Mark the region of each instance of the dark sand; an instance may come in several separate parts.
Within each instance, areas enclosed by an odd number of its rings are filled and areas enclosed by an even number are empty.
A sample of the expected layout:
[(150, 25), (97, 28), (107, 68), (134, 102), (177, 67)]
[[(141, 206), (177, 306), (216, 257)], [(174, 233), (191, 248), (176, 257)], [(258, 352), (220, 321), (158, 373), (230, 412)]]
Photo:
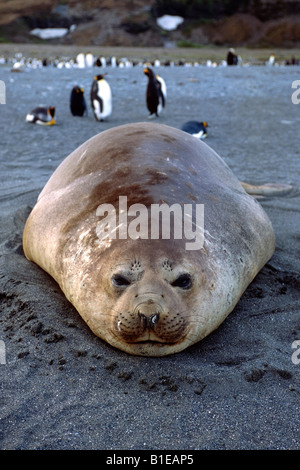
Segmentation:
[[(84, 84), (87, 96), (94, 71), (57, 69), (27, 70), (22, 73), (11, 73), (7, 67), (0, 68), (1, 79), (6, 82), (8, 104), (0, 106), (1, 147), (0, 243), (0, 340), (4, 342), (6, 364), (0, 364), (0, 449), (133, 449), (137, 450), (258, 449), (299, 449), (300, 409), (300, 365), (292, 362), (292, 343), (300, 338), (300, 280), (299, 275), (300, 179), (299, 141), (300, 106), (291, 104), (292, 82), (300, 77), (299, 67), (260, 67), (233, 68), (161, 68), (159, 72), (166, 80), (168, 87), (167, 105), (159, 121), (177, 127), (189, 119), (207, 120), (210, 126), (206, 142), (223, 157), (238, 177), (253, 183), (269, 182), (290, 183), (294, 188), (290, 194), (261, 201), (274, 226), (277, 239), (276, 252), (244, 294), (235, 309), (223, 324), (205, 340), (179, 354), (163, 358), (145, 358), (129, 356), (111, 347), (93, 335), (52, 279), (39, 268), (25, 259), (22, 249), (22, 234), (25, 221), (41, 189), (58, 164), (78, 145), (101, 130), (124, 123), (148, 120), (144, 97), (146, 80), (140, 68), (107, 70), (114, 96), (114, 112), (106, 124), (95, 123), (90, 110), (87, 118), (72, 118), (68, 106), (69, 93), (74, 81)], [(25, 113), (40, 103), (57, 105), (57, 126), (47, 129), (24, 123)]]

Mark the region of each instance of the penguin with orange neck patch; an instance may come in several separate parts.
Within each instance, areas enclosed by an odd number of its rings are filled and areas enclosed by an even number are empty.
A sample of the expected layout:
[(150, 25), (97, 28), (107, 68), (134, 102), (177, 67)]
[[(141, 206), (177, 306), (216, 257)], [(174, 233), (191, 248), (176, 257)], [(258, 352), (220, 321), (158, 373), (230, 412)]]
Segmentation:
[(206, 138), (207, 136), (207, 129), (208, 125), (206, 121), (201, 122), (195, 121), (188, 121), (182, 125), (181, 130), (182, 130), (192, 135), (197, 138), (202, 140)]
[(84, 94), (84, 90), (81, 86), (75, 85), (72, 90), (71, 92), (70, 99), (70, 110), (72, 115), (75, 116), (79, 116), (81, 117), (87, 114), (87, 108), (85, 99)]
[(111, 89), (109, 83), (105, 79), (105, 74), (96, 75), (92, 83), (90, 95), (92, 109), (93, 109), (94, 116), (97, 121), (103, 121), (112, 114), (112, 96)]
[(32, 123), (34, 124), (45, 125), (50, 126), (56, 124), (55, 117), (55, 107), (51, 106), (47, 108), (47, 107), (40, 106), (35, 108), (32, 111), (26, 115), (26, 122)]
[(154, 74), (153, 70), (149, 67), (144, 67), (144, 73), (148, 78), (148, 83), (146, 91), (146, 104), (149, 111), (149, 119), (160, 115), (162, 108), (164, 108), (166, 103), (166, 86), (164, 80), (159, 76)]

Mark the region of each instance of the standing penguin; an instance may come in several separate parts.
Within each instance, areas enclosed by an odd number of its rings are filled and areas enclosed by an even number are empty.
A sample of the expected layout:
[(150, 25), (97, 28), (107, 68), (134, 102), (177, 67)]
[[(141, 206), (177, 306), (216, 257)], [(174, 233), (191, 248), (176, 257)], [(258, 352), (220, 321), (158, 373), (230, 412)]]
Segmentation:
[(238, 65), (238, 56), (236, 54), (234, 49), (232, 48), (231, 47), (228, 51), (226, 59), (227, 65), (230, 66), (234, 65)]
[(82, 116), (87, 112), (87, 108), (85, 99), (84, 94), (84, 90), (83, 88), (78, 86), (79, 85), (75, 85), (72, 90), (71, 92), (70, 99), (70, 110), (72, 115), (75, 116)]
[(167, 93), (167, 89), (166, 84), (164, 79), (157, 74), (156, 73), (156, 78), (158, 82), (161, 91), (162, 97), (162, 106), (165, 107), (166, 103)]
[(91, 91), (90, 95), (91, 101), (91, 105), (93, 110), (94, 116), (97, 121), (102, 121), (109, 116), (112, 112), (112, 95), (110, 86), (104, 78), (104, 74), (102, 75), (96, 75), (92, 83)]
[(166, 92), (166, 88), (164, 80), (160, 77), (156, 76), (151, 68), (148, 67), (144, 68), (144, 73), (148, 78), (148, 83), (146, 91), (146, 101), (147, 107), (150, 113), (149, 117), (154, 117), (154, 115), (159, 116), (162, 109), (165, 105), (165, 97), (164, 93)]
[(38, 124), (43, 125), (48, 125), (48, 126), (56, 124), (55, 117), (55, 107), (51, 106), (47, 108), (42, 106), (39, 106), (30, 111), (31, 112), (26, 115), (26, 121), (30, 123)]

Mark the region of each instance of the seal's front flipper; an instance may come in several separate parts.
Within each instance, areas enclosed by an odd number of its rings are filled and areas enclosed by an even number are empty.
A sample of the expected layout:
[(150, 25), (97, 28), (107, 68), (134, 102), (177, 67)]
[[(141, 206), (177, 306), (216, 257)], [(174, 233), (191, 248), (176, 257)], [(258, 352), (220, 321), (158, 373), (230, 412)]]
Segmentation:
[(241, 184), (245, 191), (249, 194), (255, 197), (266, 197), (271, 196), (284, 195), (288, 193), (292, 190), (292, 186), (287, 184), (265, 183), (267, 184), (259, 185), (252, 185), (248, 183), (242, 182), (241, 183)]

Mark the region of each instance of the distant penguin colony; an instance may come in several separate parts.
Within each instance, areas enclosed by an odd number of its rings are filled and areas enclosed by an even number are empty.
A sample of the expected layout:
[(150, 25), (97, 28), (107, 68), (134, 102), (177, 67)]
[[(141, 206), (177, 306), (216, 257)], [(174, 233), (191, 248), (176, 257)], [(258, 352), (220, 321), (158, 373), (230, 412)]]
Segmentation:
[(75, 85), (72, 90), (71, 92), (70, 99), (70, 110), (72, 115), (75, 116), (85, 116), (83, 115), (87, 113), (87, 108), (85, 99), (84, 94), (84, 90), (83, 88), (78, 86), (79, 85)]
[(182, 130), (190, 134), (199, 139), (205, 139), (207, 136), (207, 129), (208, 125), (206, 121), (201, 122), (195, 121), (188, 121), (182, 125), (181, 130)]
[(159, 116), (161, 111), (164, 106), (165, 108), (166, 100), (166, 86), (164, 80), (160, 77), (155, 75), (152, 69), (148, 67), (144, 67), (144, 73), (148, 78), (148, 83), (146, 91), (146, 104), (150, 114), (149, 117)]
[(103, 74), (101, 75), (96, 75), (92, 83), (90, 95), (92, 109), (93, 109), (94, 116), (97, 121), (102, 121), (108, 117), (112, 112), (112, 96), (111, 89), (109, 83), (105, 79)]
[(55, 107), (51, 106), (47, 108), (45, 107), (40, 106), (35, 108), (29, 113), (26, 116), (26, 121), (30, 123), (38, 124), (42, 125), (46, 125), (50, 126), (56, 124), (55, 117)]
[[(111, 87), (105, 78), (106, 73), (102, 73), (94, 76), (91, 86), (90, 93), (90, 101), (94, 117), (98, 121), (103, 121), (111, 115), (113, 107)], [(162, 110), (166, 106), (167, 94), (167, 87), (164, 79), (157, 73), (146, 63), (143, 67), (144, 74), (148, 77), (148, 81), (146, 91), (146, 105), (149, 112), (149, 118), (158, 117)], [(78, 85), (74, 85), (71, 91), (69, 105), (72, 116), (82, 116), (87, 115), (87, 106), (84, 94), (84, 89)], [(27, 122), (51, 126), (50, 125), (56, 124), (55, 117), (55, 108), (52, 106), (48, 108), (39, 107), (32, 110), (26, 117)], [(181, 130), (189, 133), (199, 139), (205, 139), (207, 136), (207, 122), (189, 121), (182, 125)], [(90, 67), (106, 67), (107, 63), (105, 57), (98, 57), (96, 61), (94, 57), (91, 53), (85, 55), (82, 53), (77, 55), (76, 59), (76, 63), (79, 68)], [(239, 58), (231, 47), (228, 51), (227, 60), (223, 65), (239, 65)], [(114, 56), (109, 63), (112, 67), (120, 66), (125, 63), (125, 58), (118, 62)], [(153, 64), (158, 67), (161, 65), (157, 59)], [(171, 65), (168, 62), (164, 65)]]

